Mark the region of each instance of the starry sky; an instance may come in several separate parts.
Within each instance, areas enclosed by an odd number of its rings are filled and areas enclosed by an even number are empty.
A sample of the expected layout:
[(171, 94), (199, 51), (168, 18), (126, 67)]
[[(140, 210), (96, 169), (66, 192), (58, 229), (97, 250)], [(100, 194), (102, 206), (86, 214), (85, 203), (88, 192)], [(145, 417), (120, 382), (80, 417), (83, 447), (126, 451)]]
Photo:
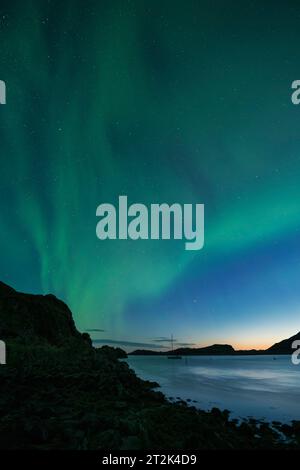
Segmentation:
[[(264, 347), (300, 331), (300, 108), (291, 103), (291, 83), (300, 77), (300, 7), (298, 1), (272, 2), (267, 1), (197, 0), (173, 1), (111, 0), (33, 0), (26, 2), (0, 0), (0, 77), (7, 85), (7, 104), (0, 107), (0, 279), (18, 290), (37, 293), (53, 293), (69, 304), (79, 330), (89, 332), (98, 344), (107, 343), (131, 350), (137, 347), (165, 348), (172, 333), (178, 345), (206, 345), (219, 342), (242, 348)], [(130, 203), (205, 203), (205, 247), (199, 251), (185, 251), (181, 241), (151, 240), (122, 240), (100, 241), (96, 236), (96, 207), (105, 201), (117, 205), (119, 195), (127, 195)]]

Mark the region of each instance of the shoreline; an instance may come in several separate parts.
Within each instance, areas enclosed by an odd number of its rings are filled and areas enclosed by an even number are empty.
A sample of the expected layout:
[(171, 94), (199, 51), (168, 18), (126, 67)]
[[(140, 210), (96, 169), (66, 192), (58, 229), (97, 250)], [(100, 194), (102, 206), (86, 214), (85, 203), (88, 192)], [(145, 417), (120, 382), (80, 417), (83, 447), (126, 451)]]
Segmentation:
[[(280, 355), (278, 360), (273, 363), (273, 359), (263, 356), (261, 358), (235, 357), (224, 356), (212, 357), (212, 361), (207, 357), (191, 356), (187, 364), (183, 360), (169, 363), (166, 358), (159, 357), (139, 356), (140, 360), (131, 355), (124, 360), (140, 379), (159, 382), (160, 390), (171, 403), (185, 401), (187, 405), (207, 412), (216, 407), (222, 410), (226, 409), (230, 411), (230, 418), (239, 420), (255, 419), (262, 422), (272, 423), (273, 421), (290, 425), (294, 421), (300, 419), (297, 403), (297, 394), (298, 380), (293, 368), (285, 369), (288, 359), (285, 355)], [(280, 379), (282, 372), (284, 379)], [(286, 386), (282, 380), (287, 381)]]

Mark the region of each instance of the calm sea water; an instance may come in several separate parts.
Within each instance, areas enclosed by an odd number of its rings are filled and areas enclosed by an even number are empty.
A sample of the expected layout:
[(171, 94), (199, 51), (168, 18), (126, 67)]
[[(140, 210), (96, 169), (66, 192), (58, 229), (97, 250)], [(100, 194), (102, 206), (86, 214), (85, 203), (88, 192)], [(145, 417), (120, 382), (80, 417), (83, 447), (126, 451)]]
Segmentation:
[(180, 360), (169, 360), (165, 357), (147, 356), (129, 356), (126, 361), (140, 378), (156, 381), (161, 385), (160, 389), (168, 398), (176, 399), (192, 400), (191, 404), (202, 409), (208, 410), (214, 407), (231, 410), (231, 417), (238, 418), (253, 417), (270, 421), (276, 420), (286, 422), (293, 420), (300, 420), (300, 366), (293, 365), (290, 356), (222, 356), (184, 357)]

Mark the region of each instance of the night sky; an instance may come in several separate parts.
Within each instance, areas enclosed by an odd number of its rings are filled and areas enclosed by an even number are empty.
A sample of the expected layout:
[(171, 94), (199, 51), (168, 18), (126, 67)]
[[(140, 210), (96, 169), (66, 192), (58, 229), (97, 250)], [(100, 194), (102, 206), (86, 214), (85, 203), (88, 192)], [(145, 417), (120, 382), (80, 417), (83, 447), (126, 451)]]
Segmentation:
[[(19, 290), (36, 293), (53, 293), (67, 302), (81, 331), (90, 330), (92, 338), (127, 348), (167, 346), (166, 339), (172, 333), (179, 344), (206, 345), (221, 342), (244, 348), (267, 346), (300, 331), (300, 107), (291, 103), (291, 83), (300, 77), (300, 6), (298, 1), (273, 2), (261, 1), (242, 2), (226, 0), (192, 1), (95, 1), (0, 1), (0, 77), (7, 85), (7, 104), (0, 107), (0, 279)], [(103, 202), (117, 204), (119, 195), (127, 195), (130, 203), (205, 203), (205, 247), (199, 251), (184, 251), (183, 241), (100, 241), (96, 236), (96, 207)]]

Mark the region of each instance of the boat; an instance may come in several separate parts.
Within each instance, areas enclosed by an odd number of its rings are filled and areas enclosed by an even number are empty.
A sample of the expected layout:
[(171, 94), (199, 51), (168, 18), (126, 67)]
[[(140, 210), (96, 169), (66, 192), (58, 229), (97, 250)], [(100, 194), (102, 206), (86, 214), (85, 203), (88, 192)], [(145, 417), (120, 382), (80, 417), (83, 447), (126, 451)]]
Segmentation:
[(178, 354), (174, 352), (173, 341), (173, 335), (171, 335), (171, 346), (172, 350), (171, 355), (168, 356), (168, 359), (183, 359), (181, 358), (183, 357)]

